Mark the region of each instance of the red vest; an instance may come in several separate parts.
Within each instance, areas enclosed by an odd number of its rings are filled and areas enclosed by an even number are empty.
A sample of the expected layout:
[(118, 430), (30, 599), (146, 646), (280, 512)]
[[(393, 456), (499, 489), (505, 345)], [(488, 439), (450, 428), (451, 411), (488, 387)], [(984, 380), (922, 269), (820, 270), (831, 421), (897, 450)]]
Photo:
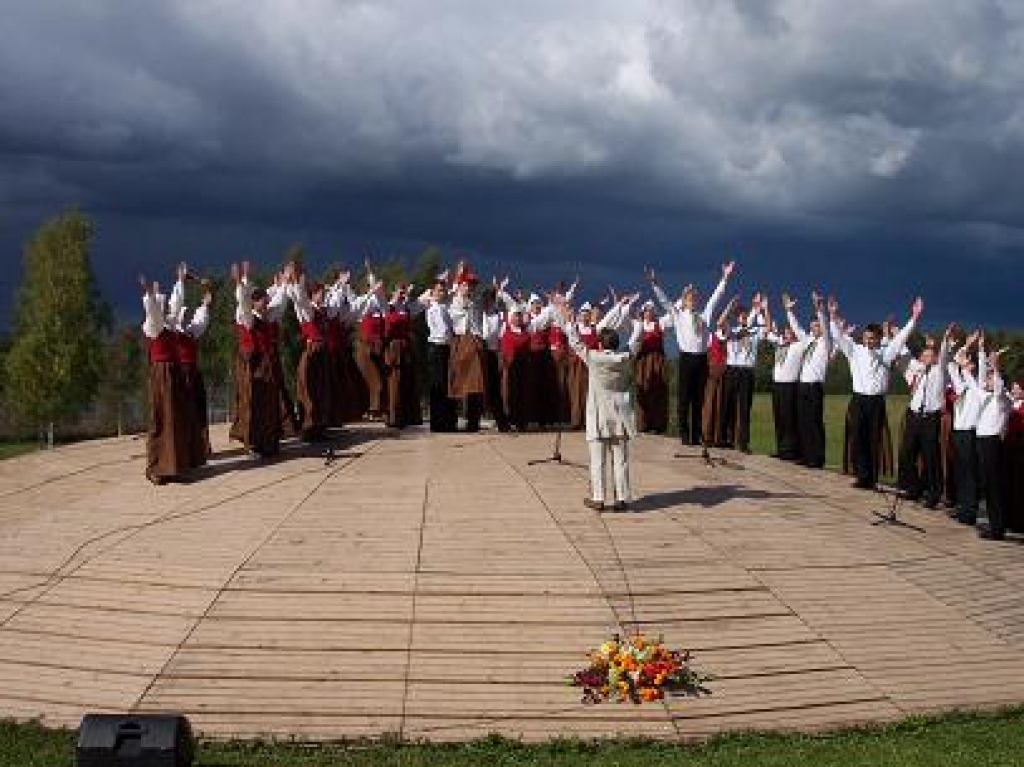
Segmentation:
[(565, 334), (560, 328), (555, 325), (551, 325), (548, 330), (549, 344), (551, 350), (555, 351), (565, 349), (567, 345), (567, 338)]
[(411, 328), (411, 319), (408, 311), (390, 308), (385, 318), (385, 335), (388, 340), (408, 340)]
[(170, 330), (163, 330), (157, 338), (153, 339), (148, 339), (147, 349), (149, 361), (155, 363), (160, 362), (164, 363), (177, 361), (177, 347), (174, 335)]
[(655, 323), (654, 327), (650, 330), (644, 329), (642, 335), (641, 348), (641, 352), (649, 353), (654, 352), (664, 352), (663, 333), (659, 323)]
[(368, 342), (375, 342), (383, 341), (386, 325), (384, 316), (379, 313), (376, 312), (367, 314), (360, 320), (359, 329), (360, 338)]
[(506, 361), (511, 361), (517, 356), (524, 354), (531, 346), (532, 336), (528, 331), (514, 332), (506, 321), (502, 330), (500, 338), (500, 345), (502, 354)]
[(177, 358), (180, 363), (194, 366), (197, 364), (198, 350), (196, 339), (187, 333), (183, 332), (176, 332), (174, 335), (174, 341)]
[(247, 328), (241, 324), (236, 324), (236, 330), (240, 349), (247, 353), (268, 353), (274, 345), (277, 332), (275, 324), (266, 322), (254, 316), (252, 328)]
[(713, 333), (708, 348), (708, 356), (710, 363), (723, 366), (726, 362), (726, 357), (724, 345), (717, 335)]
[(582, 343), (590, 350), (597, 350), (599, 346), (598, 336), (594, 325), (587, 325), (583, 326), (577, 325), (577, 333)]
[(531, 351), (541, 351), (549, 348), (549, 329), (545, 328), (537, 331), (528, 331), (530, 340), (529, 347)]
[(303, 340), (308, 343), (320, 343), (324, 341), (323, 325), (324, 317), (322, 310), (314, 307), (313, 312), (313, 319), (309, 321), (300, 322), (300, 329)]
[(1024, 401), (1014, 403), (1009, 415), (1006, 437), (1016, 443), (1020, 441), (1024, 441)]

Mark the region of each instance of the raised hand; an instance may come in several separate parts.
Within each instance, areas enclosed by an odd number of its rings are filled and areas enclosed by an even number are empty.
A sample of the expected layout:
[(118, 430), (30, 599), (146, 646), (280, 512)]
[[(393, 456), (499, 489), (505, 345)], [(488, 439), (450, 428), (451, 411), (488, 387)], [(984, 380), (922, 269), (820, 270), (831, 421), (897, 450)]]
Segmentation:
[(825, 301), (823, 297), (818, 293), (815, 290), (812, 294), (812, 303), (816, 312), (819, 313), (823, 313), (825, 309)]
[(732, 260), (722, 265), (722, 273), (723, 279), (727, 280), (730, 279), (735, 269), (736, 261)]
[(830, 316), (834, 318), (838, 316), (839, 306), (838, 302), (835, 296), (829, 295), (827, 302), (828, 309)]
[(914, 301), (912, 305), (911, 310), (912, 317), (916, 320), (920, 317), (924, 309), (924, 302), (921, 297), (917, 297)]
[(644, 275), (646, 280), (653, 285), (656, 284), (656, 276), (654, 270), (648, 266), (644, 266)]

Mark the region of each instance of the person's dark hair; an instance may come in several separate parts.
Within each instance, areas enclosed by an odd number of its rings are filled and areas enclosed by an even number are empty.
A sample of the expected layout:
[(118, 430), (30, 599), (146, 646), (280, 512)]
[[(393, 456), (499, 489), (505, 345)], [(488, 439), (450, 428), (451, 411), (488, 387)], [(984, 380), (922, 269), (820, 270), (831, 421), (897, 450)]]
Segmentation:
[(439, 286), (443, 288), (447, 288), (447, 282), (443, 279), (435, 279), (433, 282), (432, 287), (437, 287)]
[(864, 328), (864, 332), (870, 332), (874, 334), (879, 337), (882, 337), (883, 333), (883, 329), (880, 323), (868, 323)]
[(619, 336), (617, 332), (610, 328), (602, 328), (598, 334), (598, 340), (603, 350), (610, 351), (617, 351), (619, 347)]
[(490, 302), (495, 302), (497, 299), (497, 289), (493, 285), (485, 288), (482, 293), (482, 300)]

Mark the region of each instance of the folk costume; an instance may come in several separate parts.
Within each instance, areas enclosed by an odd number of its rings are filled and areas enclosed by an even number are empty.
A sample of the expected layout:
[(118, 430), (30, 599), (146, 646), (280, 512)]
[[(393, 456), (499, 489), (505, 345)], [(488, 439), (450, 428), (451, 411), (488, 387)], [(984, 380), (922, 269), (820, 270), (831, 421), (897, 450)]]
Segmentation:
[[(236, 332), (238, 340), (238, 359), (236, 367), (237, 414), (230, 433), (232, 438), (242, 442), (247, 451), (264, 458), (274, 456), (279, 452), (283, 431), (280, 393), (282, 386), (274, 360), (273, 350), (276, 334), (274, 328), (280, 316), (269, 310), (267, 291), (254, 286), (244, 277), (236, 286)], [(282, 300), (277, 307), (277, 312), (284, 305)]]
[(668, 391), (667, 364), (664, 342), (665, 330), (672, 325), (671, 316), (665, 315), (659, 318), (655, 314), (655, 304), (649, 301), (641, 308), (641, 344), (635, 360), (635, 377), (637, 389), (636, 410), (638, 430), (645, 433), (665, 434), (668, 424)]
[(166, 297), (150, 290), (143, 297), (144, 320), (142, 330), (146, 343), (148, 366), (149, 423), (147, 432), (145, 476), (154, 484), (158, 485), (177, 478), (193, 466), (192, 453), (193, 449), (188, 426), (181, 411), (185, 401), (178, 362), (175, 332), (168, 326), (166, 314)]
[(179, 417), (183, 420), (188, 434), (189, 452), (189, 465), (193, 468), (204, 465), (212, 452), (209, 435), (207, 393), (203, 377), (198, 364), (198, 341), (209, 325), (209, 308), (205, 299), (189, 318), (185, 301), (185, 284), (183, 279), (179, 279), (173, 288), (169, 305), (169, 319), (171, 320), (180, 380), (180, 397)]

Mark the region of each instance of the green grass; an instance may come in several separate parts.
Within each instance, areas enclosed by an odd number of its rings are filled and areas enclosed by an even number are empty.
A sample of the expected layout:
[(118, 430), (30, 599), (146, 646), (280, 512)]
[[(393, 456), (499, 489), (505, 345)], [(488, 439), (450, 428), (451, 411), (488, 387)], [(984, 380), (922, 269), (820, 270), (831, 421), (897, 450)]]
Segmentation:
[[(552, 765), (558, 767), (617, 767), (675, 765), (696, 767), (877, 767), (881, 765), (927, 767), (965, 767), (969, 765), (1020, 765), (1024, 754), (1024, 707), (984, 714), (956, 713), (934, 718), (913, 718), (885, 727), (842, 730), (819, 735), (746, 733), (721, 736), (701, 744), (683, 746), (644, 740), (620, 740), (600, 742), (561, 740), (533, 746), (495, 737), (457, 745), (404, 744), (392, 741), (312, 745), (293, 743), (239, 742), (200, 744), (195, 764), (206, 767), (345, 767), (444, 765), (456, 767)], [(73, 764), (74, 732), (46, 730), (38, 725), (1, 722), (0, 727), (0, 762), (6, 767), (59, 767)]]
[(0, 460), (14, 457), (38, 450), (38, 445), (34, 442), (0, 442)]

